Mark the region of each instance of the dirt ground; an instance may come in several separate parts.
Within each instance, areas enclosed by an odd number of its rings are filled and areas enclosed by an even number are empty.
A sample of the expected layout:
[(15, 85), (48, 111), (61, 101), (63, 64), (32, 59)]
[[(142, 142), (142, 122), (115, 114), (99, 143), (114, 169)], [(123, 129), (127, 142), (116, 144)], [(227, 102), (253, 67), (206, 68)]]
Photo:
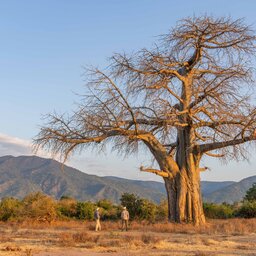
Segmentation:
[(213, 235), (208, 232), (203, 233), (189, 232), (157, 232), (144, 228), (123, 232), (118, 229), (108, 230), (104, 230), (96, 232), (83, 225), (56, 226), (46, 225), (26, 227), (26, 225), (19, 226), (14, 224), (11, 225), (5, 224), (0, 225), (0, 255), (5, 256), (9, 255), (26, 256), (108, 256), (132, 256), (145, 255), (149, 256), (190, 255), (196, 256), (227, 255), (256, 255), (256, 231), (243, 234), (222, 234), (213, 230)]

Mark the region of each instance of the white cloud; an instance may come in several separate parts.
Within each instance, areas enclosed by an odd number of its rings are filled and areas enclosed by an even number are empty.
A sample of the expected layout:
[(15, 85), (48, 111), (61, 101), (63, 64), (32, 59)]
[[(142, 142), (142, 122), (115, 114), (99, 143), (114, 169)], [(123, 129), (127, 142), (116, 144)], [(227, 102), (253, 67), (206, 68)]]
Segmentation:
[[(9, 155), (17, 156), (24, 155), (33, 155), (32, 143), (31, 141), (22, 139), (1, 133), (0, 134), (0, 156)], [(50, 154), (42, 150), (39, 150), (37, 154), (38, 156), (45, 157), (50, 157)]]
[(19, 139), (21, 138), (12, 137), (8, 135), (0, 133), (0, 155), (11, 155), (15, 156), (22, 155), (31, 155), (32, 153), (31, 142), (30, 142), (27, 140)]

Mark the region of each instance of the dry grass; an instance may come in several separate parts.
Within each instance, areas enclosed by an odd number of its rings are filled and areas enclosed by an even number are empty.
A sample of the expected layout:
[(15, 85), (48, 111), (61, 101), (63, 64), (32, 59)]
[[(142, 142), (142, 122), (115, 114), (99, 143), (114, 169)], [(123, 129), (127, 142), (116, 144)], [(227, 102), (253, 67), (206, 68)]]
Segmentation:
[[(230, 256), (234, 253), (241, 255), (253, 255), (252, 252), (255, 252), (256, 228), (256, 219), (233, 219), (228, 220), (218, 220), (210, 221), (203, 227), (196, 227), (192, 225), (165, 223), (159, 223), (151, 224), (144, 222), (131, 222), (129, 232), (121, 232), (119, 222), (102, 222), (102, 232), (94, 232), (94, 222), (89, 222), (69, 221), (52, 223), (51, 225), (39, 223), (0, 223), (0, 255), (9, 256), (11, 252), (21, 256), (35, 256), (37, 252), (46, 250), (67, 252), (70, 250), (86, 250), (92, 253), (93, 252), (109, 253), (120, 256), (133, 255), (171, 255), (167, 252), (178, 252), (172, 255), (191, 255), (195, 256), (212, 255), (224, 255), (228, 251)], [(219, 254), (215, 254), (217, 250), (222, 252)], [(84, 255), (95, 255), (93, 254), (81, 254)], [(52, 254), (41, 254), (44, 256)]]
[(141, 237), (141, 241), (145, 244), (154, 244), (160, 242), (161, 240), (159, 237), (155, 236), (148, 234), (150, 235), (146, 234), (142, 234)]
[[(157, 223), (139, 222), (134, 221), (130, 223), (129, 228), (131, 230), (138, 230), (146, 232), (172, 233), (189, 234), (213, 234), (238, 235), (249, 234), (255, 232), (256, 228), (256, 219), (229, 219), (225, 220), (208, 220), (206, 225), (197, 227), (192, 224), (178, 224), (165, 222), (161, 223)], [(7, 230), (3, 227), (7, 227), (13, 231), (11, 232), (16, 232), (18, 228), (34, 229), (35, 230), (40, 229), (38, 230), (53, 228), (56, 230), (63, 230), (78, 229), (85, 230), (94, 231), (95, 227), (94, 222), (86, 221), (73, 221), (57, 221), (51, 224), (47, 223), (33, 222), (33, 223), (25, 221), (23, 222), (1, 223), (1, 227), (5, 230)], [(121, 222), (115, 222), (107, 221), (101, 223), (102, 230), (109, 231), (115, 231), (121, 229)], [(1, 231), (1, 235), (3, 234)]]
[(197, 227), (192, 224), (185, 224), (163, 223), (150, 224), (146, 223), (138, 223), (134, 222), (131, 226), (132, 230), (144, 230), (145, 232), (152, 231), (162, 233), (169, 233), (192, 234), (209, 234), (242, 235), (247, 234), (254, 233), (256, 229), (256, 219), (229, 219), (227, 220), (209, 220), (206, 225)]
[(61, 232), (59, 235), (58, 243), (62, 246), (71, 247), (71, 246), (75, 246), (81, 244), (97, 244), (98, 241), (100, 237), (100, 235), (93, 235), (86, 232), (78, 232), (74, 233), (68, 232)]

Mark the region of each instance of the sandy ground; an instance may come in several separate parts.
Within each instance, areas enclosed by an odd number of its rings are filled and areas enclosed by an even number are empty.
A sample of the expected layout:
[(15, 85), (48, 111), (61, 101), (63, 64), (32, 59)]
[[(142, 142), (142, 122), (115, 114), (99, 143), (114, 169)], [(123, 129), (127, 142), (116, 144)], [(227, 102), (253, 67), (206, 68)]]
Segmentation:
[(96, 232), (88, 230), (84, 230), (80, 227), (61, 228), (59, 227), (33, 228), (9, 226), (2, 226), (0, 229), (0, 255), (35, 256), (105, 256), (109, 255), (118, 256), (149, 255), (147, 256), (192, 255), (196, 256), (227, 255), (256, 255), (256, 233), (252, 233), (243, 235), (201, 234), (171, 233), (145, 232), (138, 230), (134, 231), (122, 232), (118, 230)]

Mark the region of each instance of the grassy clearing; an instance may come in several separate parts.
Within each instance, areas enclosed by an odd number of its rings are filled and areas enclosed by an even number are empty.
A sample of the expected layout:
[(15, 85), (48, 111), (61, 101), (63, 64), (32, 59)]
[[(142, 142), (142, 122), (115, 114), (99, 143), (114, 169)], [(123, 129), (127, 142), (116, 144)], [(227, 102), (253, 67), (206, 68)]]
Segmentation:
[(239, 253), (238, 255), (251, 255), (255, 252), (256, 230), (256, 219), (231, 219), (227, 220), (215, 220), (209, 221), (207, 225), (203, 227), (196, 227), (192, 225), (165, 223), (158, 223), (152, 224), (144, 222), (132, 222), (128, 232), (124, 232), (120, 231), (120, 222), (102, 222), (102, 232), (93, 232), (94, 226), (93, 222), (70, 221), (49, 223), (32, 223), (28, 222), (16, 223), (1, 223), (0, 228), (0, 255), (35, 256), (41, 256), (54, 255), (58, 256), (67, 255), (67, 256), (74, 255), (95, 255), (92, 253), (102, 253), (98, 255), (115, 255), (119, 256), (142, 255), (161, 255), (177, 255), (233, 255)]

